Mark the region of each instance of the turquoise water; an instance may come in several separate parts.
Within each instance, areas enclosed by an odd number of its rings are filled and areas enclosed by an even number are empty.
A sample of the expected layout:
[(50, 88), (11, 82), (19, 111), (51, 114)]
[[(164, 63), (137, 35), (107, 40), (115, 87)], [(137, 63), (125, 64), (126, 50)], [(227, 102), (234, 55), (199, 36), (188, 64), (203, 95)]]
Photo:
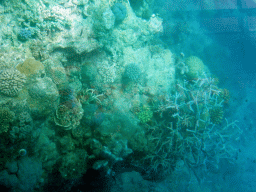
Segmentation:
[(202, 192), (256, 191), (255, 158), (255, 115), (256, 111), (255, 88), (255, 10), (256, 4), (252, 1), (218, 1), (124, 0), (57, 0), (53, 1), (19, 0), (0, 1), (0, 179), (0, 188), (11, 191), (87, 191), (113, 192), (126, 191), (165, 192), (169, 191)]

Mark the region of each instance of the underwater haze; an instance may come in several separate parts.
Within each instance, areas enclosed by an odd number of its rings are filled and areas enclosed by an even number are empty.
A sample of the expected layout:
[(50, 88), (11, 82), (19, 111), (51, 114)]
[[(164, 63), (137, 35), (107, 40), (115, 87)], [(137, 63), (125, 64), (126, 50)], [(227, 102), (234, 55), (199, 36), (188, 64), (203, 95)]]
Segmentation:
[(256, 87), (256, 2), (251, 0), (65, 0), (1, 0), (0, 6), (0, 189), (12, 192), (203, 192), (256, 192)]

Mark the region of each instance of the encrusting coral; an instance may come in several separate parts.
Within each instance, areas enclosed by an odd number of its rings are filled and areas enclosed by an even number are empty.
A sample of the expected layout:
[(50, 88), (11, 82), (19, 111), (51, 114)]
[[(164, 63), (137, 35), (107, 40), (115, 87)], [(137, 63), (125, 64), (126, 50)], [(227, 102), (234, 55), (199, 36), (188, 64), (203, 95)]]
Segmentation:
[(21, 74), (18, 70), (14, 69), (7, 69), (0, 72), (0, 89), (1, 93), (5, 94), (5, 95), (13, 97), (13, 96), (17, 96), (19, 92), (22, 88), (26, 80), (26, 79), (25, 75)]
[(10, 111), (10, 109), (6, 107), (1, 107), (0, 110), (0, 134), (4, 132), (7, 132), (8, 131), (10, 127), (10, 123), (14, 120), (15, 115), (14, 112)]
[(18, 70), (22, 73), (26, 75), (27, 76), (34, 74), (40, 73), (39, 72), (44, 70), (44, 66), (41, 62), (36, 60), (32, 57), (31, 58), (27, 58), (24, 62), (24, 63), (19, 64), (16, 68)]

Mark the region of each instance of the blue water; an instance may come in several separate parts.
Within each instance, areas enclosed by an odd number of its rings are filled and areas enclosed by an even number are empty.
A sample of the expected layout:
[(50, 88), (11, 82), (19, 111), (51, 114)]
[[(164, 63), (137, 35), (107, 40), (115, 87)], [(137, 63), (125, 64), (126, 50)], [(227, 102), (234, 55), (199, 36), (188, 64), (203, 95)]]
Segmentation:
[[(240, 141), (236, 144), (236, 148), (240, 150), (237, 159), (234, 164), (230, 164), (224, 161), (220, 162), (218, 173), (214, 173), (208, 172), (201, 186), (201, 191), (222, 191), (226, 192), (231, 191), (242, 191), (251, 192), (256, 191), (256, 141), (255, 143), (256, 135), (256, 86), (256, 59), (255, 55), (256, 51), (256, 32), (248, 26), (248, 19), (252, 14), (255, 9), (248, 9), (256, 6), (252, 0), (249, 4), (248, 1), (233, 1), (237, 6), (236, 10), (230, 9), (214, 9), (203, 11), (196, 9), (184, 6), (184, 9), (177, 9), (186, 14), (196, 15), (195, 19), (201, 27), (206, 23), (202, 23), (206, 16), (212, 20), (223, 19), (231, 17), (237, 18), (239, 22), (238, 31), (231, 30), (225, 30), (221, 31), (225, 26), (229, 24), (224, 20), (220, 26), (213, 26), (211, 29), (202, 27), (196, 29), (203, 30), (205, 35), (197, 49), (193, 51), (193, 54), (198, 54), (202, 56), (206, 62), (212, 73), (217, 75), (220, 80), (221, 87), (225, 87), (230, 90), (232, 97), (227, 113), (227, 117), (239, 120), (239, 125), (243, 131)], [(180, 47), (184, 48), (189, 54), (191, 47), (195, 44), (194, 40), (188, 42), (185, 40), (184, 44), (177, 46), (176, 50), (180, 51)], [(171, 18), (172, 13), (166, 16), (166, 21)], [(227, 5), (233, 2), (221, 1)], [(245, 4), (247, 2), (248, 8), (240, 6)], [(207, 45), (207, 40), (212, 39), (211, 43)], [(219, 184), (218, 188), (210, 183)], [(168, 34), (162, 38), (168, 40)], [(196, 40), (200, 40), (199, 36), (195, 35)], [(164, 183), (166, 187), (163, 191), (167, 189), (168, 184)], [(223, 28), (215, 29), (221, 26)]]

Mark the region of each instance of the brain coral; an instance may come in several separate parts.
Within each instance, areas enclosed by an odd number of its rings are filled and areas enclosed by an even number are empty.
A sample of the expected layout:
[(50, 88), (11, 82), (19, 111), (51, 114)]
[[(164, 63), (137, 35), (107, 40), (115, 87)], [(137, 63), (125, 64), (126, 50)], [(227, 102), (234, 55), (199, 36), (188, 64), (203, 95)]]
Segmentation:
[(1, 93), (2, 93), (8, 96), (17, 96), (19, 91), (21, 90), (26, 80), (26, 79), (25, 75), (21, 74), (18, 70), (14, 69), (7, 69), (0, 72), (0, 89)]

